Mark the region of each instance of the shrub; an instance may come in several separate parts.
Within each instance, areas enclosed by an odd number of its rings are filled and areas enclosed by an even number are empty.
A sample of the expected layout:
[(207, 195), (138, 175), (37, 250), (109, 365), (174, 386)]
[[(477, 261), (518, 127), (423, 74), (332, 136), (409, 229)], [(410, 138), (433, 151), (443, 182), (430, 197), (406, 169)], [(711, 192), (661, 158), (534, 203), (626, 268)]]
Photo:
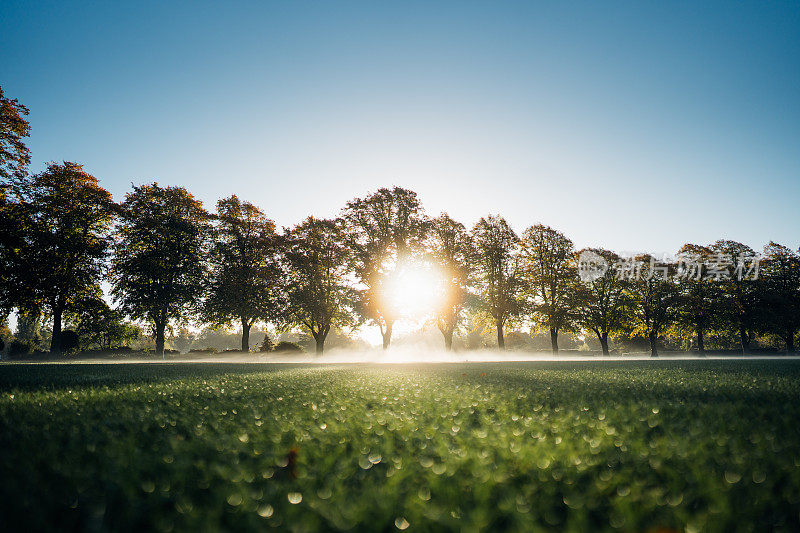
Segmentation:
[(79, 335), (73, 330), (64, 330), (61, 332), (60, 343), (60, 348), (63, 353), (67, 354), (75, 352), (78, 349), (80, 341)]
[(281, 341), (275, 346), (274, 351), (277, 352), (283, 352), (288, 353), (293, 352), (298, 353), (304, 351), (302, 347), (295, 343), (287, 341)]
[(274, 350), (275, 347), (267, 333), (265, 333), (264, 339), (262, 343), (260, 344), (259, 349), (260, 352), (268, 352)]
[(10, 344), (8, 354), (10, 358), (22, 358), (32, 352), (34, 347), (32, 342), (26, 341), (18, 340), (14, 339)]

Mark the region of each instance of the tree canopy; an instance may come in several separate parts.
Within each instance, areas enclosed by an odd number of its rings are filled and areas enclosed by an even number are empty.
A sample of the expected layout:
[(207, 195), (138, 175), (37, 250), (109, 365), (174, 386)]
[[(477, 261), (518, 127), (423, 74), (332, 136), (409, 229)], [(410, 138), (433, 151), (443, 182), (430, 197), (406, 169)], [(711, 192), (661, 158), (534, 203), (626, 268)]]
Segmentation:
[(199, 310), (199, 303), (206, 285), (206, 259), (209, 230), (209, 216), (200, 203), (186, 189), (179, 187), (161, 187), (155, 183), (136, 187), (127, 195), (120, 208), (120, 220), (116, 235), (112, 265), (112, 295), (129, 317), (149, 322), (153, 326), (157, 353), (164, 354), (165, 330), (170, 321), (178, 321)]
[(278, 317), (284, 305), (281, 284), (281, 273), (278, 262), (281, 250), (280, 237), (276, 234), (274, 222), (266, 217), (263, 212), (248, 202), (243, 202), (235, 195), (217, 202), (216, 223), (212, 231), (213, 243), (209, 255), (210, 275), (202, 312), (203, 319), (217, 326), (226, 326), (235, 321), (242, 327), (241, 349), (245, 352), (249, 351), (249, 331), (256, 321), (266, 321)]

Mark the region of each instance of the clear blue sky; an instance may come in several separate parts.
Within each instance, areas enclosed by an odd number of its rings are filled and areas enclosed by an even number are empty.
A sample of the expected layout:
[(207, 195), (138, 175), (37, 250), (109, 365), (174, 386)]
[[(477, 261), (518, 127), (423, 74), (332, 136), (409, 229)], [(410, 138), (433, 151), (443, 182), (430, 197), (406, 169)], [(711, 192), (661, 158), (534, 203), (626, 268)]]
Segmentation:
[(218, 198), (235, 193), (256, 203), (281, 225), (290, 225), (309, 215), (334, 216), (348, 199), (384, 185), (398, 184), (418, 191), (430, 213), (446, 210), (469, 225), (488, 212), (504, 214), (518, 230), (539, 221), (563, 230), (578, 246), (599, 245), (622, 251), (674, 252), (682, 243), (734, 238), (759, 248), (771, 238), (797, 249), (800, 239), (800, 2), (363, 2), (266, 2), (213, 4), (166, 2), (35, 3), (4, 0), (0, 5), (0, 84), (31, 109), (33, 169), (39, 171), (47, 160), (81, 161), (120, 200), (131, 184), (149, 181), (186, 186), (211, 208)]

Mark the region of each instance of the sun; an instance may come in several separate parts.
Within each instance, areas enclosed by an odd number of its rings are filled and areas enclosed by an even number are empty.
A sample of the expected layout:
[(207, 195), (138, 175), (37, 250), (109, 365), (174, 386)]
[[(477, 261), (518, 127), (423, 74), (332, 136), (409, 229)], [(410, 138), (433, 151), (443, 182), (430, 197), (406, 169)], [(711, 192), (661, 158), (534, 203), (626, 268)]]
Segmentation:
[(384, 297), (386, 304), (400, 316), (405, 318), (418, 320), (432, 313), (442, 304), (444, 291), (443, 278), (438, 269), (431, 265), (418, 262), (410, 262), (399, 265), (386, 282), (384, 286)]

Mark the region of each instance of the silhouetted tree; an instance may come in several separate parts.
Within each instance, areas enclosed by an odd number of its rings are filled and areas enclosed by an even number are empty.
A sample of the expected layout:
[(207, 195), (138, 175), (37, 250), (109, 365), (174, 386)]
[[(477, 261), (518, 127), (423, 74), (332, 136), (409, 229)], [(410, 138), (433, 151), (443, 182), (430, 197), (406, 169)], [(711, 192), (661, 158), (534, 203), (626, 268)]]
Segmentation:
[(384, 297), (385, 287), (397, 270), (417, 252), (425, 236), (427, 226), (426, 217), (415, 192), (398, 187), (390, 189), (384, 187), (364, 198), (357, 198), (348, 202), (343, 212), (347, 242), (351, 252), (351, 267), (364, 288), (360, 293), (360, 309), (364, 317), (378, 325), (382, 336), (384, 349), (389, 347), (393, 326), (403, 310), (396, 310)]
[(795, 353), (795, 338), (797, 331), (800, 327), (800, 255), (789, 248), (771, 241), (764, 249), (764, 257), (761, 265), (760, 286), (760, 304), (762, 319), (767, 328), (782, 338), (784, 342), (788, 353)]
[(721, 293), (722, 312), (733, 328), (738, 329), (742, 353), (745, 354), (749, 349), (751, 341), (756, 325), (756, 317), (758, 298), (758, 273), (755, 269), (757, 259), (754, 250), (748, 246), (738, 242), (729, 240), (719, 240), (709, 247), (713, 253), (720, 257), (730, 258), (730, 263), (726, 266), (727, 274), (719, 282)]
[(31, 133), (29, 123), (24, 117), (28, 115), (28, 109), (17, 100), (7, 98), (0, 86), (0, 315), (7, 316), (11, 309), (19, 305), (22, 299), (28, 296), (16, 276), (22, 273), (19, 255), (26, 245), (24, 238), (26, 231), (24, 214), (20, 208), (20, 203), (11, 190), (14, 181), (26, 175), (27, 167), (30, 162), (30, 153), (23, 140)]
[(435, 311), (435, 318), (438, 328), (443, 335), (446, 349), (451, 351), (454, 332), (458, 326), (469, 297), (468, 287), (470, 283), (471, 265), (475, 255), (471, 237), (462, 224), (452, 219), (446, 213), (430, 221), (429, 238), (426, 247), (430, 256), (440, 270), (444, 283), (444, 293), (441, 305)]
[(82, 299), (89, 296), (99, 285), (108, 244), (109, 233), (114, 215), (114, 205), (109, 192), (99, 186), (95, 177), (85, 172), (82, 166), (71, 162), (61, 164), (51, 163), (44, 172), (20, 179), (16, 186), (28, 224), (24, 247), (20, 256), (23, 270), (21, 283), (52, 317), (51, 352), (59, 352), (63, 316)]
[(217, 222), (213, 231), (214, 241), (210, 254), (210, 279), (202, 315), (205, 320), (217, 326), (226, 326), (236, 320), (242, 329), (241, 348), (245, 352), (250, 350), (249, 336), (252, 325), (258, 321), (266, 321), (277, 318), (284, 306), (284, 301), (279, 260), (281, 249), (280, 239), (275, 230), (275, 224), (257, 208), (248, 202), (242, 202), (235, 195), (217, 202)]
[(109, 349), (135, 341), (139, 334), (138, 328), (124, 321), (124, 315), (121, 311), (110, 308), (101, 295), (97, 295), (87, 298), (77, 303), (69, 316), (69, 320), (74, 326), (83, 348), (95, 346), (102, 349)]
[(631, 319), (631, 300), (628, 292), (629, 284), (628, 280), (618, 276), (614, 266), (621, 260), (616, 253), (607, 250), (594, 248), (582, 250), (581, 253), (587, 253), (596, 254), (598, 263), (605, 265), (605, 270), (592, 279), (588, 279), (576, 287), (577, 296), (575, 300), (578, 323), (584, 328), (593, 332), (598, 338), (604, 355), (609, 355), (609, 336), (624, 330)]
[(165, 329), (170, 321), (184, 318), (188, 312), (197, 310), (197, 303), (201, 298), (206, 278), (206, 245), (209, 231), (208, 216), (201, 203), (182, 187), (161, 187), (155, 184), (135, 186), (122, 205), (112, 264), (113, 297), (121, 304), (121, 308), (129, 317), (150, 322), (154, 329), (157, 354), (164, 354)]
[(8, 316), (12, 309), (32, 305), (36, 295), (29, 289), (28, 285), (35, 280), (26, 269), (24, 263), (26, 255), (30, 255), (32, 244), (30, 239), (32, 222), (28, 211), (24, 207), (17, 188), (8, 183), (5, 187), (0, 188), (0, 316)]
[(354, 325), (353, 305), (358, 294), (347, 284), (349, 249), (346, 244), (341, 220), (317, 219), (310, 217), (287, 232), (284, 256), (286, 267), (286, 281), (285, 288), (288, 298), (288, 311), (285, 318), (289, 325), (302, 327), (308, 330), (315, 342), (316, 354), (323, 354), (325, 341), (332, 328), (342, 328)]
[(520, 239), (506, 221), (501, 216), (490, 215), (479, 220), (472, 230), (472, 235), (475, 248), (475, 261), (476, 283), (480, 299), (479, 306), (493, 321), (496, 328), (499, 349), (505, 349), (504, 327), (508, 321), (520, 315), (524, 308), (524, 286), (520, 261)]
[(686, 243), (679, 251), (679, 260), (676, 266), (676, 278), (678, 283), (679, 299), (676, 315), (676, 323), (678, 331), (687, 336), (695, 335), (698, 351), (701, 355), (705, 353), (705, 332), (712, 326), (717, 326), (722, 315), (721, 310), (721, 300), (720, 283), (722, 276), (709, 272), (709, 266), (713, 264), (714, 254), (710, 248), (696, 244)]
[[(641, 266), (641, 271), (632, 276), (630, 280), (630, 290), (633, 300), (632, 312), (633, 322), (633, 334), (644, 334), (649, 341), (652, 357), (657, 357), (658, 353), (657, 346), (658, 339), (663, 329), (674, 320), (679, 300), (677, 287), (671, 278), (674, 274), (674, 265), (668, 262), (659, 262), (652, 256), (646, 254), (635, 257), (635, 261)], [(626, 272), (622, 270), (617, 274), (625, 276)]]
[(533, 318), (539, 325), (549, 330), (553, 354), (558, 353), (558, 334), (560, 330), (570, 328), (575, 324), (576, 316), (573, 298), (576, 293), (578, 280), (575, 263), (573, 243), (562, 233), (548, 226), (538, 224), (527, 229), (523, 234), (522, 240), (525, 262), (525, 276), (530, 292)]

